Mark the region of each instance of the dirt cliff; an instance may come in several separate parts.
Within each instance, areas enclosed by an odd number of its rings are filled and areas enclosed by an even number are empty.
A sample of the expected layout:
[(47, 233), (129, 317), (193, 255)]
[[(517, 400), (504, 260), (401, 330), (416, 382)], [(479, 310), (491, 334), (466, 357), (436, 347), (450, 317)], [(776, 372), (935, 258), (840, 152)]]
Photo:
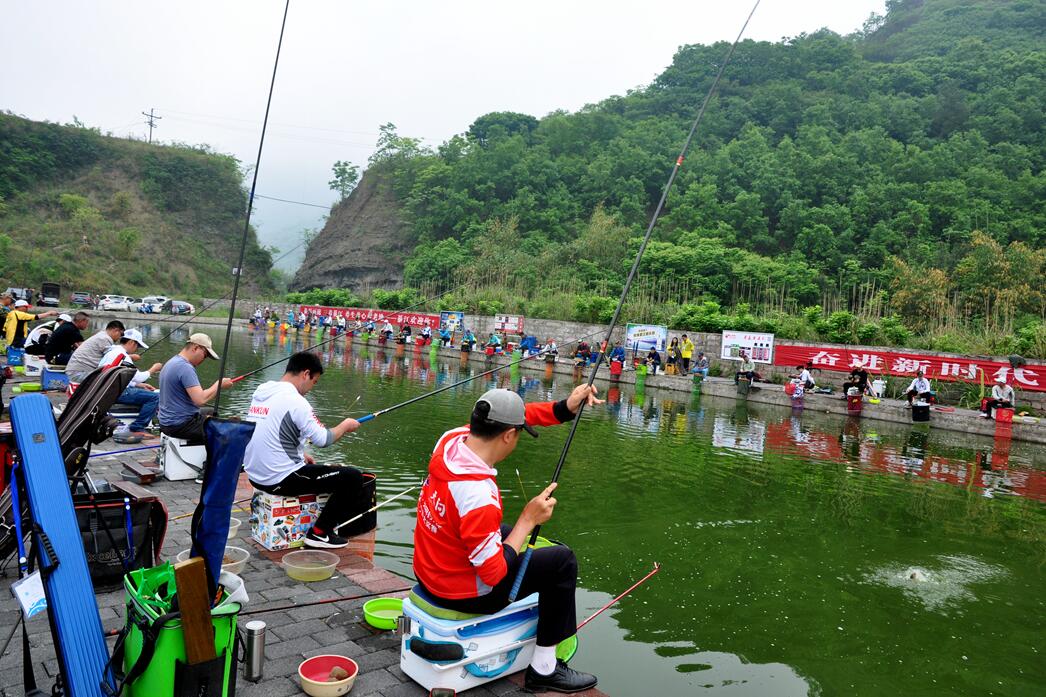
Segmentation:
[(335, 207), (322, 231), (310, 245), (291, 285), (291, 290), (306, 290), (314, 288), (346, 288), (359, 292), (375, 288), (394, 288), (402, 285), (404, 262), (412, 247), (408, 234), (408, 227), (400, 215), (400, 207), (390, 187), (383, 182), (379, 174), (367, 171), (351, 195)]

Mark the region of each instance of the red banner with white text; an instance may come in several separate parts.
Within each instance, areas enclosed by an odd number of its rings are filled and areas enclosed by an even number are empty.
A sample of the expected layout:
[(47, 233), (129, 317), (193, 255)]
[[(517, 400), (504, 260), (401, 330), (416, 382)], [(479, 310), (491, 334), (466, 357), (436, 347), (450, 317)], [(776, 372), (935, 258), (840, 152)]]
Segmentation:
[(862, 367), (872, 376), (881, 375), (915, 377), (917, 371), (922, 370), (927, 378), (944, 381), (982, 382), (988, 386), (1001, 378), (1018, 389), (1033, 391), (1046, 391), (1046, 366), (1033, 365), (1014, 369), (1009, 363), (977, 358), (942, 356), (875, 350), (864, 347), (844, 348), (839, 347), (796, 345), (779, 342), (774, 351), (774, 365), (794, 367), (811, 363), (817, 369), (848, 372), (854, 367)]
[(336, 318), (343, 317), (350, 321), (373, 321), (377, 323), (388, 321), (397, 327), (404, 325), (419, 327), (427, 326), (433, 329), (439, 328), (440, 315), (362, 308), (344, 308), (308, 305), (301, 305), (298, 311)]

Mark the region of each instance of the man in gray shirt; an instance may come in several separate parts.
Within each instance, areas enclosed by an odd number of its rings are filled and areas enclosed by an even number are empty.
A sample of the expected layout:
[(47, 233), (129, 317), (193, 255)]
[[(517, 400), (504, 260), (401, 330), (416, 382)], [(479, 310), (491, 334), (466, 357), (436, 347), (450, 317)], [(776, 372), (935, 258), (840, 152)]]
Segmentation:
[[(195, 333), (190, 336), (184, 348), (164, 365), (159, 377), (160, 396), (158, 418), (161, 432), (169, 436), (188, 440), (190, 444), (202, 444), (204, 440), (203, 424), (211, 409), (202, 410), (203, 405), (215, 396), (218, 386), (218, 380), (207, 389), (201, 387), (195, 368), (208, 358), (219, 358), (213, 349), (210, 337), (203, 333)], [(222, 390), (233, 386), (233, 380), (225, 377), (221, 382)]]
[(67, 375), (72, 382), (81, 383), (88, 374), (96, 370), (102, 357), (114, 343), (122, 338), (125, 327), (118, 319), (108, 322), (105, 329), (92, 336), (82, 343), (72, 354), (66, 368)]

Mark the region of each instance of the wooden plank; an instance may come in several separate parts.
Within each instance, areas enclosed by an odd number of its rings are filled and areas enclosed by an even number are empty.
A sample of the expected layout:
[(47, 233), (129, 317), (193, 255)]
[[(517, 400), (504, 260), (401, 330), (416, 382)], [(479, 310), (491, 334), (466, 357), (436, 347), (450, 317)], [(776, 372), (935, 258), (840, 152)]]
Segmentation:
[(205, 564), (203, 558), (195, 557), (174, 565), (178, 600), (188, 665), (195, 665), (216, 658), (214, 633), (213, 629)]

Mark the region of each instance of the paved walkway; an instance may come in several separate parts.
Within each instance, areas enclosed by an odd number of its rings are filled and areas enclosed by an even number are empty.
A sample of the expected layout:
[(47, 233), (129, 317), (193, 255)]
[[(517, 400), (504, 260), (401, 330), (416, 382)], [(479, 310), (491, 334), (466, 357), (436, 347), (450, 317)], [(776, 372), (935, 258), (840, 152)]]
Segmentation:
[[(289, 609), (252, 615), (268, 624), (264, 679), (256, 684), (238, 680), (237, 697), (278, 697), (302, 694), (298, 684), (297, 667), (304, 658), (333, 652), (355, 659), (361, 670), (351, 694), (387, 697), (425, 696), (429, 693), (408, 678), (399, 668), (399, 638), (391, 632), (375, 630), (363, 621), (363, 599), (309, 606), (311, 602), (378, 592), (403, 596), (392, 591), (410, 586), (411, 582), (374, 565), (374, 533), (354, 538), (352, 546), (338, 554), (342, 560), (334, 577), (323, 582), (304, 583), (289, 578), (278, 563), (283, 553), (269, 553), (250, 539), (249, 512), (234, 510), (234, 516), (243, 520), (233, 544), (252, 551), (242, 576), (251, 599), (244, 612), (292, 605)], [(167, 507), (170, 521), (160, 558), (173, 560), (177, 553), (189, 547), (191, 514), (199, 497), (199, 487), (192, 480), (177, 482), (159, 480), (146, 488), (159, 495)], [(47, 618), (36, 616), (28, 624), (37, 683), (49, 687), (58, 669)], [(23, 696), (21, 640), (17, 634), (0, 659), (0, 695), (7, 697)], [(124, 621), (123, 591), (113, 591), (96, 595), (104, 629), (117, 631)], [(119, 481), (124, 458), (148, 461), (152, 450), (90, 460), (93, 478)], [(481, 697), (523, 694), (518, 674), (463, 693), (469, 697)], [(0, 597), (0, 642), (18, 619), (17, 603), (6, 590)], [(4, 586), (18, 577), (13, 562), (5, 566)], [(107, 441), (94, 449), (94, 454), (126, 448)], [(250, 497), (249, 485), (242, 479), (237, 501)], [(10, 387), (4, 387), (4, 401), (11, 399)], [(60, 395), (49, 394), (53, 402), (64, 401)], [(591, 697), (603, 694), (594, 690), (584, 693)]]

